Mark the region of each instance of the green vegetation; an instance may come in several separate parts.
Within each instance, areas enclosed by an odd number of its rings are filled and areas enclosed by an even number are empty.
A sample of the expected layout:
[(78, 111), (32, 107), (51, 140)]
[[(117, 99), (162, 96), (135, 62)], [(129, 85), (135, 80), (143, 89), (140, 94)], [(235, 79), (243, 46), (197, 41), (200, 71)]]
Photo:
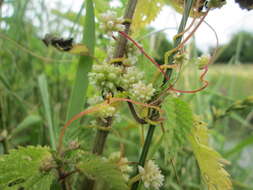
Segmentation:
[[(207, 74), (204, 78), (200, 77), (208, 65), (205, 61), (203, 65), (199, 66), (201, 53), (193, 44), (182, 44), (187, 34), (182, 39), (181, 32), (185, 30), (185, 23), (190, 15), (194, 15), (199, 7), (191, 0), (187, 1), (186, 10), (181, 0), (168, 2), (183, 14), (178, 36), (175, 43), (168, 42), (164, 33), (154, 32), (147, 26), (158, 14), (162, 6), (169, 6), (161, 0), (139, 0), (137, 6), (135, 0), (121, 0), (121, 5), (116, 8), (110, 8), (110, 1), (96, 0), (86, 0), (77, 13), (59, 3), (57, 9), (50, 10), (44, 0), (37, 1), (27, 0), (18, 1), (0, 0), (0, 177), (0, 189), (7, 190), (97, 190), (110, 189), (121, 190), (125, 189), (202, 190), (216, 188), (216, 190), (231, 190), (231, 184), (235, 190), (253, 189), (252, 157), (253, 95), (253, 71), (251, 47), (252, 34), (244, 32), (238, 33), (221, 53), (216, 61), (224, 63), (210, 65)], [(66, 48), (81, 47), (88, 48), (88, 53), (79, 51), (81, 55), (74, 55)], [(47, 32), (57, 36), (46, 46), (42, 40)], [(223, 1), (212, 0), (209, 6), (223, 6)], [(154, 63), (153, 56), (159, 64), (168, 68), (167, 72)], [(151, 14), (147, 6), (142, 6), (148, 3), (152, 9)], [(131, 23), (135, 24), (133, 29), (129, 30)], [(137, 24), (145, 17), (143, 24)], [(72, 36), (75, 41), (70, 43)], [(209, 82), (207, 88), (205, 79)], [(163, 64), (168, 61), (168, 66)]]
[(248, 64), (253, 62), (252, 46), (253, 42), (253, 36), (252, 34), (248, 32), (243, 31), (234, 35), (228, 44), (220, 47), (220, 53), (216, 61), (218, 63), (225, 63), (229, 62), (231, 58), (235, 58), (235, 56), (239, 56), (239, 60), (241, 63), (245, 63)]

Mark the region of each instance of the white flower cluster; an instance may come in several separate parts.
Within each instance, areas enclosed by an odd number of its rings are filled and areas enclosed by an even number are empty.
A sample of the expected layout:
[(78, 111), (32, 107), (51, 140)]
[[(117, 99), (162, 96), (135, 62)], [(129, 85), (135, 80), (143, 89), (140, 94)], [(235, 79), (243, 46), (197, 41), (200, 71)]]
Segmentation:
[(133, 98), (135, 100), (142, 102), (146, 102), (151, 99), (151, 98), (153, 95), (155, 91), (155, 90), (152, 85), (151, 83), (147, 85), (141, 81), (140, 81), (137, 83), (133, 84), (131, 89), (129, 90), (131, 98)]
[(98, 113), (99, 117), (104, 118), (110, 117), (114, 116), (116, 112), (116, 108), (112, 106), (108, 105), (108, 106), (101, 108)]
[(144, 185), (144, 187), (148, 189), (153, 188), (157, 190), (163, 185), (164, 177), (161, 173), (161, 171), (157, 165), (151, 160), (150, 160), (145, 164), (144, 168), (140, 166), (138, 166), (138, 169), (141, 176), (141, 180), (143, 181)]
[(138, 69), (136, 68), (138, 67), (129, 67), (127, 68), (126, 68), (125, 72), (122, 77), (122, 87), (125, 89), (129, 89), (133, 86), (132, 85), (144, 79), (144, 72), (142, 72)]
[[(100, 107), (102, 108), (97, 112), (96, 113), (97, 116), (103, 118), (111, 117), (116, 115), (116, 111), (117, 111), (115, 107), (110, 105), (108, 105), (104, 107)], [(93, 97), (88, 99), (87, 101), (88, 103), (91, 107), (103, 102), (104, 102), (103, 98), (100, 96), (97, 95)], [(91, 125), (97, 125), (97, 122), (93, 120), (91, 121)]]
[(126, 91), (128, 92), (130, 97), (135, 100), (138, 101), (142, 102), (146, 102), (151, 99), (155, 91), (155, 90), (152, 85), (153, 84), (145, 84), (144, 79), (144, 73), (138, 70), (137, 67), (128, 67), (124, 69), (122, 66), (116, 66), (112, 64), (108, 64), (104, 63), (105, 64), (98, 65), (94, 65), (93, 70), (90, 74), (89, 72), (89, 78), (91, 82), (91, 84), (95, 86), (98, 90), (103, 92), (105, 96), (109, 93), (113, 93), (116, 94), (117, 92), (117, 87), (121, 87)]
[(107, 11), (107, 12), (101, 14), (100, 16), (101, 20), (103, 23), (101, 24), (101, 28), (106, 31), (106, 33), (110, 36), (112, 36), (112, 33), (116, 31), (123, 31), (125, 28), (126, 27), (122, 24), (124, 20), (123, 19), (122, 17), (117, 17), (117, 14), (115, 12), (111, 11)]
[(111, 64), (104, 63), (100, 65), (97, 64), (93, 66), (93, 71), (89, 73), (89, 79), (92, 85), (93, 85), (99, 90), (103, 90), (104, 94), (106, 95), (111, 92), (116, 92), (118, 87), (120, 86), (120, 80), (122, 71), (122, 67), (118, 66), (115, 66)]
[(113, 152), (115, 153), (111, 153), (111, 154), (108, 159), (108, 160), (112, 162), (117, 163), (118, 166), (120, 171), (121, 171), (123, 177), (127, 182), (129, 179), (129, 172), (130, 174), (133, 170), (134, 169), (130, 166), (128, 164), (129, 161), (128, 160), (126, 157), (122, 157), (120, 156), (120, 152)]
[(151, 99), (155, 91), (155, 90), (151, 84), (146, 85), (144, 82), (144, 73), (137, 69), (138, 68), (133, 66), (127, 68), (126, 71), (122, 77), (122, 87), (128, 91), (131, 98), (137, 101), (144, 102), (146, 102)]

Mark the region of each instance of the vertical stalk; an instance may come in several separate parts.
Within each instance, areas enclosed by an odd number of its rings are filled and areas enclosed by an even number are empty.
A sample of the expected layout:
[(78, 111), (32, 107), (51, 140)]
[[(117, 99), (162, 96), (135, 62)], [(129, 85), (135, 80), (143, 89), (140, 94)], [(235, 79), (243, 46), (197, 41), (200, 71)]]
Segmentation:
[[(67, 113), (67, 121), (69, 120), (75, 115), (81, 112), (81, 111), (84, 107), (87, 90), (89, 83), (88, 78), (88, 74), (91, 70), (92, 68), (93, 58), (90, 56), (81, 56), (79, 60), (79, 63), (77, 69), (76, 76), (74, 84), (71, 95), (69, 106)], [(90, 55), (94, 55), (95, 37), (95, 20), (94, 11), (93, 0), (87, 0), (85, 1), (86, 5), (85, 7), (86, 9), (86, 13), (84, 26), (83, 37), (83, 44), (86, 45), (89, 50)], [(66, 133), (66, 137), (65, 139), (73, 140), (74, 133), (80, 121), (81, 120), (75, 120), (77, 121), (73, 122), (69, 128), (68, 132)]]
[[(108, 133), (102, 130), (98, 130), (94, 145), (93, 149), (93, 153), (98, 154), (98, 155), (102, 154), (103, 150), (102, 150), (106, 140), (107, 135), (105, 134)], [(117, 44), (115, 50), (113, 58), (120, 58), (124, 56), (125, 52), (126, 45), (127, 43), (127, 39), (123, 38), (125, 37), (120, 36)], [(125, 12), (124, 19), (127, 20), (132, 20), (136, 6), (137, 2), (137, 0), (129, 0), (127, 8)], [(111, 126), (112, 120), (112, 118), (105, 118), (106, 120), (105, 124), (104, 122), (104, 127), (108, 127)], [(124, 32), (128, 34), (129, 32), (130, 27), (130, 23), (126, 23), (125, 26), (125, 30)]]
[[(148, 154), (149, 148), (151, 144), (154, 133), (155, 127), (157, 126), (153, 125), (150, 125), (148, 131), (145, 141), (143, 149), (141, 153), (141, 155), (139, 161), (139, 165), (144, 166), (145, 164), (146, 159)], [(138, 188), (139, 182), (138, 180), (137, 182), (136, 182), (132, 185), (131, 190), (136, 190)], [(135, 175), (139, 174), (138, 173), (137, 169)]]
[[(92, 152), (95, 154), (100, 155), (103, 153), (104, 148), (108, 134), (108, 131), (100, 130), (98, 130), (96, 136), (94, 143)], [(114, 58), (120, 58), (124, 56), (126, 50), (127, 40), (127, 39), (122, 36), (119, 36), (119, 39), (114, 52), (113, 57)], [(137, 0), (129, 0), (127, 7), (125, 11), (124, 18), (126, 20), (132, 20), (137, 3)], [(95, 181), (93, 180), (86, 180), (83, 185), (84, 188), (82, 189), (86, 189), (90, 190), (94, 189), (95, 183)], [(105, 118), (106, 122), (104, 122), (103, 127), (107, 127), (111, 126), (112, 122), (112, 118), (110, 116), (109, 118)], [(124, 31), (127, 35), (129, 32), (131, 23), (127, 23), (129, 22), (125, 23), (125, 29)]]
[[(154, 132), (156, 126), (152, 125), (150, 125), (148, 131), (144, 144), (141, 155), (139, 159), (139, 165), (144, 166), (145, 163), (147, 158), (148, 152), (150, 147)], [(184, 31), (191, 10), (193, 5), (194, 0), (186, 0), (185, 4), (184, 5), (184, 11), (183, 16), (181, 20), (180, 25), (178, 30), (178, 34), (179, 34)], [(183, 36), (180, 36), (175, 40), (174, 47), (175, 48), (181, 43), (182, 39)], [(139, 180), (132, 185), (131, 190), (137, 190), (139, 185)], [(172, 70), (167, 68), (166, 75), (169, 76), (172, 74)], [(168, 63), (171, 64), (172, 64), (174, 53), (173, 55), (169, 57), (169, 59)], [(153, 111), (150, 118), (151, 118), (157, 114)], [(168, 82), (165, 77), (163, 84), (164, 85)], [(138, 173), (137, 169), (135, 175), (139, 174)]]
[[(185, 4), (184, 5), (184, 11), (183, 16), (181, 20), (179, 28), (177, 34), (179, 34), (184, 31), (184, 30), (186, 26), (187, 21), (189, 17), (191, 9), (193, 5), (194, 0), (186, 0)], [(173, 47), (175, 48), (181, 43), (183, 36), (178, 36), (175, 41)], [(169, 59), (168, 62), (170, 64), (172, 64), (174, 55), (177, 53), (175, 51), (175, 53), (171, 55), (168, 59)], [(170, 77), (172, 73), (172, 69), (167, 69), (166, 74), (166, 75)], [(163, 85), (167, 83), (166, 77), (163, 82)]]
[[(121, 36), (120, 36), (114, 52), (114, 58), (120, 58), (124, 56), (125, 52), (126, 45), (127, 43), (127, 39), (125, 37)], [(135, 9), (137, 4), (137, 0), (129, 0), (127, 8), (125, 12), (124, 18), (125, 20), (129, 20), (131, 21), (133, 17)], [(128, 23), (125, 23), (125, 31), (123, 31), (127, 34), (129, 34), (130, 26), (132, 24)]]
[[(94, 145), (92, 152), (93, 153), (99, 155), (101, 155), (103, 152), (105, 144), (105, 139), (106, 139), (109, 132), (109, 131), (102, 130), (98, 130), (95, 138)], [(110, 118), (106, 118), (106, 122), (103, 123), (103, 127), (110, 127), (112, 122), (112, 117), (108, 117)]]

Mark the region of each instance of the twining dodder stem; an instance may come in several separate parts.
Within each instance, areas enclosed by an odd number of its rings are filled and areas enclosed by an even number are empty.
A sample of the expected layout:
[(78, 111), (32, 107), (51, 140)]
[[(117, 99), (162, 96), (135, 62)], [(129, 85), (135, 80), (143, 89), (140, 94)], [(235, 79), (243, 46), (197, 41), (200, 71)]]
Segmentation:
[[(177, 34), (178, 34), (182, 33), (185, 29), (188, 18), (189, 18), (190, 12), (192, 8), (194, 0), (187, 0), (185, 3), (183, 16), (181, 20), (179, 28)], [(174, 44), (174, 48), (175, 48), (179, 45), (182, 40), (183, 36), (178, 36), (175, 41)], [(173, 53), (170, 57), (169, 55), (168, 62), (170, 64), (172, 64), (174, 55), (178, 52)], [(167, 69), (166, 73), (167, 74), (165, 75), (170, 77), (172, 73), (172, 69)], [(168, 82), (166, 78), (164, 78), (163, 85), (164, 85)]]
[[(141, 154), (139, 161), (139, 165), (144, 166), (146, 161), (152, 140), (154, 133), (155, 127), (157, 126), (153, 125), (150, 125), (148, 131)], [(193, 0), (187, 0), (185, 4), (184, 13), (178, 30), (178, 34), (184, 31), (190, 12), (191, 9), (193, 5)], [(175, 49), (180, 43), (182, 39), (182, 36), (179, 36), (176, 40), (174, 46)], [(139, 180), (132, 185), (131, 190), (137, 190), (139, 185)], [(170, 78), (172, 71), (171, 69), (168, 69), (166, 72), (165, 76), (169, 76), (168, 78)], [(173, 60), (173, 56), (176, 54), (173, 54), (173, 55), (169, 57), (169, 64), (171, 64)], [(156, 115), (155, 111), (152, 111), (151, 114), (150, 118), (154, 117)], [(163, 83), (164, 86), (168, 81), (166, 77), (165, 77)], [(137, 169), (136, 172), (134, 175), (134, 176), (138, 174), (138, 173)]]

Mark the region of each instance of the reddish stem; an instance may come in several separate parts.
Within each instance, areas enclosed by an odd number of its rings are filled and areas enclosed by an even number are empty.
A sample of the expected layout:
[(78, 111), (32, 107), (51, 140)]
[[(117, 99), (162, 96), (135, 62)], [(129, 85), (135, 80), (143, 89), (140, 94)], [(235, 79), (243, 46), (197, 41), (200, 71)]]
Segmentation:
[(165, 80), (169, 80), (169, 78), (166, 74), (161, 68), (159, 64), (150, 56), (147, 54), (143, 48), (144, 47), (142, 47), (133, 39), (127, 34), (125, 32), (121, 31), (119, 31), (120, 34), (127, 39), (133, 43), (144, 55), (146, 57), (155, 65), (164, 76), (167, 79)]
[(204, 84), (201, 88), (194, 90), (188, 90), (190, 91), (184, 90), (180, 90), (173, 88), (173, 85), (169, 87), (166, 91), (170, 90), (181, 93), (195, 93), (201, 91), (207, 87), (209, 83), (204, 78), (208, 71), (208, 66), (206, 66), (205, 68), (204, 66), (204, 71), (201, 75), (200, 77), (200, 81), (204, 83)]
[(133, 100), (125, 98), (110, 98), (102, 103), (89, 109), (87, 109), (81, 112), (74, 116), (68, 121), (67, 122), (61, 130), (60, 133), (58, 148), (58, 153), (61, 154), (62, 148), (63, 139), (66, 129), (76, 120), (84, 116), (85, 115), (99, 111), (103, 106), (107, 106), (115, 102), (130, 102), (134, 104), (140, 105), (144, 107), (147, 107), (155, 109), (159, 112), (163, 112), (162, 111), (159, 107), (151, 105), (152, 104), (147, 104), (139, 102), (137, 102)]

